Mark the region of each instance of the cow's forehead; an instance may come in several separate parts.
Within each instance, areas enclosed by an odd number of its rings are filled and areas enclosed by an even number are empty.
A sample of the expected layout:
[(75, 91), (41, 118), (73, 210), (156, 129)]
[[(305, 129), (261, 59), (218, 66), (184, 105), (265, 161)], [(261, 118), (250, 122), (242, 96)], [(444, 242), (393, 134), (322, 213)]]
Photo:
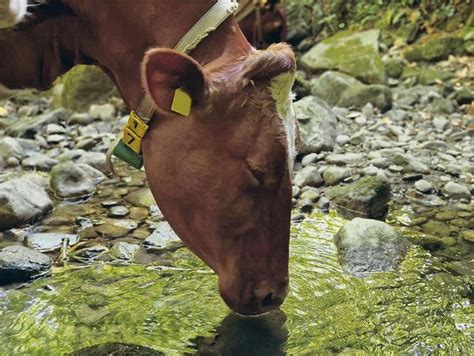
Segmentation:
[(293, 96), (291, 91), (295, 78), (295, 72), (289, 72), (287, 73), (283, 73), (272, 79), (271, 84), (271, 92), (272, 96), (275, 101), (278, 115), (282, 122), (287, 141), (288, 163), (291, 172), (296, 154), (296, 137), (297, 133), (296, 118), (293, 106)]

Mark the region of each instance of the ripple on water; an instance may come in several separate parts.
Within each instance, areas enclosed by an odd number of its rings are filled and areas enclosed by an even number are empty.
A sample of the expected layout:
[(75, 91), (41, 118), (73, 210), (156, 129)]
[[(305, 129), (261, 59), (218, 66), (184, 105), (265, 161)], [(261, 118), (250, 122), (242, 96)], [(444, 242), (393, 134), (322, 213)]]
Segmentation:
[(315, 214), (300, 225), (294, 227), (291, 245), (291, 291), (282, 309), (284, 313), (277, 317), (273, 314), (260, 318), (243, 318), (230, 314), (218, 294), (216, 277), (184, 248), (175, 253), (174, 268), (151, 268), (144, 266), (122, 266), (100, 265), (78, 269), (57, 269), (52, 277), (38, 281), (22, 289), (0, 294), (0, 355), (20, 353), (58, 355), (98, 344), (119, 343), (147, 346), (170, 354), (218, 352), (223, 353), (239, 350), (260, 354), (301, 354), (319, 352), (340, 352), (344, 350), (361, 350), (371, 353), (381, 350), (425, 354), (437, 349), (457, 354), (468, 354), (473, 341), (472, 327), (474, 312), (472, 305), (474, 282), (472, 276), (453, 276), (446, 273), (443, 266), (422, 249), (416, 247), (411, 249), (399, 272), (383, 273), (362, 280), (343, 273), (338, 261), (333, 236), (343, 224), (343, 220), (334, 215)]

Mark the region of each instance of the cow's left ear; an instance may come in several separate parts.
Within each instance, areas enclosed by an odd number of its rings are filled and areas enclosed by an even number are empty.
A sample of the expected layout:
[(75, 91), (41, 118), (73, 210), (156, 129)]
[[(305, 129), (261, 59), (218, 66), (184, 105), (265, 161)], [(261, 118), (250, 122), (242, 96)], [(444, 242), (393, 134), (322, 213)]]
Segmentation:
[[(158, 111), (169, 114), (173, 112), (179, 112), (180, 110), (176, 110), (176, 105), (182, 106), (183, 95), (185, 96), (184, 101), (184, 106), (187, 106), (187, 100), (194, 105), (198, 105), (203, 101), (207, 88), (207, 81), (204, 73), (199, 63), (189, 56), (171, 49), (151, 49), (146, 54), (142, 66), (142, 80), (144, 88), (156, 104)], [(185, 107), (184, 111), (190, 108)]]

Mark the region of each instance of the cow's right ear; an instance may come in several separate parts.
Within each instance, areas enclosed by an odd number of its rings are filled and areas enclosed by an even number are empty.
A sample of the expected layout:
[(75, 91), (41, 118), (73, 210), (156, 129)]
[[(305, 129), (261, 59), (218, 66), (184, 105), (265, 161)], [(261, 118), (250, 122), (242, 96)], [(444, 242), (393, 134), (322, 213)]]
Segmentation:
[[(158, 111), (162, 113), (170, 114), (174, 112), (179, 112), (175, 106), (183, 105), (182, 100), (183, 93), (188, 97), (184, 99), (185, 105), (188, 98), (194, 106), (201, 105), (207, 91), (207, 82), (206, 77), (199, 63), (189, 56), (171, 49), (152, 49), (146, 53), (142, 66), (142, 81), (145, 89), (155, 103)], [(176, 89), (182, 89), (181, 94), (176, 94)], [(176, 101), (180, 101), (181, 103), (176, 104)]]

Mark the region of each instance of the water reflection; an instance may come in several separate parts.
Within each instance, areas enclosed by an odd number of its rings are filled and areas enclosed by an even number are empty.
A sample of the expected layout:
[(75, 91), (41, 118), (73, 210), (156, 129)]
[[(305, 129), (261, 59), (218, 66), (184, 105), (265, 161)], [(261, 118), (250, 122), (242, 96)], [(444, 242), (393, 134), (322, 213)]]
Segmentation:
[(276, 356), (285, 354), (284, 349), (284, 345), (289, 335), (288, 330), (285, 324), (287, 317), (280, 309), (257, 317), (245, 317), (232, 313), (227, 316), (216, 330), (216, 334), (210, 337), (199, 337), (192, 341), (196, 344), (197, 354), (202, 355), (272, 355)]

